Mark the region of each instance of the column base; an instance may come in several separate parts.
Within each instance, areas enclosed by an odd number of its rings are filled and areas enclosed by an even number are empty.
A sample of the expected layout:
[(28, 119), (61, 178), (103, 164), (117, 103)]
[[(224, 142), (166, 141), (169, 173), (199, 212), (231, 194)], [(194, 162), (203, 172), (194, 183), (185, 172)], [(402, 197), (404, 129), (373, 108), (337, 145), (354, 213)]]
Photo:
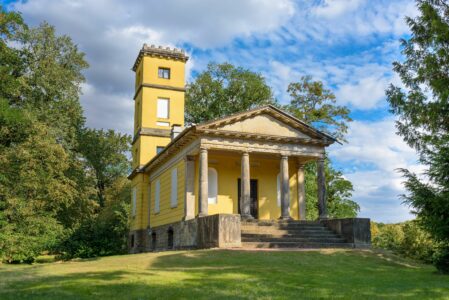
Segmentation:
[(329, 219), (328, 215), (321, 215), (323, 216), (319, 216), (318, 219), (319, 220), (325, 220)]
[(293, 220), (291, 216), (282, 216), (278, 218), (280, 219), (278, 220), (285, 220), (286, 221)]
[(243, 220), (252, 220), (255, 218), (251, 215), (243, 215), (242, 213), (241, 218)]
[(205, 217), (209, 215), (205, 213), (204, 213), (200, 213), (196, 216), (199, 217)]

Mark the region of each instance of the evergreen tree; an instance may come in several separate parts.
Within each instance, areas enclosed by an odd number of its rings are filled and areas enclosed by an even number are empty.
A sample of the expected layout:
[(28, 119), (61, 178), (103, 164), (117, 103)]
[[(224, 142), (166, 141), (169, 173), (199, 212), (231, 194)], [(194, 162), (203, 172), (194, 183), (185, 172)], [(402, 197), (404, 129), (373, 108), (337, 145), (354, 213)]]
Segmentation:
[(425, 180), (421, 179), (418, 175), (404, 169), (402, 171), (406, 179), (405, 185), (409, 193), (403, 196), (406, 202), (412, 206), (421, 224), (441, 246), (439, 251), (435, 258), (435, 263), (439, 271), (449, 273), (449, 71), (449, 6), (446, 1), (436, 0), (418, 0), (417, 4), (420, 14), (415, 18), (407, 18), (407, 22), (412, 33), (410, 39), (402, 41), (404, 62), (394, 62), (394, 69), (400, 77), (405, 89), (391, 84), (386, 93), (393, 113), (399, 117), (397, 124), (398, 132), (410, 146), (417, 150), (421, 163), (427, 167)]

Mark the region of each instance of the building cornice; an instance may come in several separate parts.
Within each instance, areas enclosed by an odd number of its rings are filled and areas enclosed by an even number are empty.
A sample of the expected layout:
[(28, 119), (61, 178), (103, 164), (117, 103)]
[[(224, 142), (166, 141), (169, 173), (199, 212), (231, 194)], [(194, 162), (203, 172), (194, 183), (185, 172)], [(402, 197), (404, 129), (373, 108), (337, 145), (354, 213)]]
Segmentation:
[(142, 89), (143, 87), (160, 89), (176, 91), (183, 92), (187, 91), (185, 87), (178, 87), (166, 85), (151, 84), (147, 83), (142, 83), (137, 89), (133, 98), (135, 100), (138, 95)]
[(164, 58), (186, 62), (189, 58), (185, 53), (185, 51), (181, 49), (166, 47), (165, 48), (161, 46), (156, 47), (155, 45), (148, 46), (147, 44), (144, 44), (137, 57), (132, 69), (135, 72), (143, 57), (148, 56)]
[(165, 129), (153, 128), (141, 127), (134, 136), (131, 144), (134, 144), (140, 136), (147, 136), (166, 137), (170, 137), (171, 135), (171, 130), (169, 129)]

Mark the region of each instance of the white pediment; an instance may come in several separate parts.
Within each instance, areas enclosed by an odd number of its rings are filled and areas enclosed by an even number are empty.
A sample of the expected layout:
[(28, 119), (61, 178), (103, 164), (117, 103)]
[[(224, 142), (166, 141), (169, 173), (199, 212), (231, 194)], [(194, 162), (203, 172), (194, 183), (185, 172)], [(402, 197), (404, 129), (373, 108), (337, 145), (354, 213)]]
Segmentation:
[(309, 136), (290, 126), (270, 115), (266, 114), (261, 114), (255, 116), (224, 125), (217, 128), (219, 130), (238, 132), (250, 133), (277, 136), (297, 138), (308, 138)]

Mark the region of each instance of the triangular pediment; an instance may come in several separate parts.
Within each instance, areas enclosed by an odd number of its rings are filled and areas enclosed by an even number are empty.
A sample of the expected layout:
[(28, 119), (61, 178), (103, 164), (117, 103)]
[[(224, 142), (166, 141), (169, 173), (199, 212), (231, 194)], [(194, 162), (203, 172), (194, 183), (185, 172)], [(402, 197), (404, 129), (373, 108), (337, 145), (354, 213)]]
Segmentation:
[(302, 132), (281, 121), (270, 115), (264, 113), (230, 123), (216, 128), (218, 130), (238, 132), (267, 135), (287, 137), (296, 138), (309, 138), (311, 137)]
[(319, 142), (329, 145), (337, 140), (332, 137), (317, 130), (291, 115), (273, 106), (269, 105), (244, 112), (234, 114), (229, 116), (199, 124), (195, 127), (199, 132), (203, 132), (207, 134), (222, 134), (226, 136), (239, 136), (244, 135), (259, 138), (266, 138), (270, 139), (285, 138), (292, 141), (297, 140), (304, 140)]

